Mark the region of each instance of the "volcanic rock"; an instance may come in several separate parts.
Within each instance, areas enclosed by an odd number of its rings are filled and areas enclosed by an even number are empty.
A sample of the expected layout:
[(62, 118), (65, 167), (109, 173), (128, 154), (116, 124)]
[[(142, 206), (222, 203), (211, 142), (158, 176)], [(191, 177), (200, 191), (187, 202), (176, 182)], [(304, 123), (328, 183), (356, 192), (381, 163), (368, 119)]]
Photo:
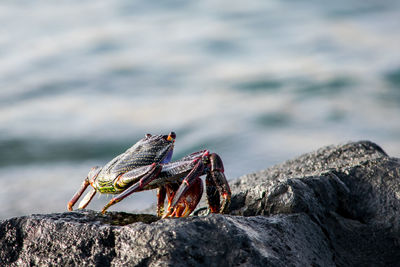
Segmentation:
[(25, 216), (0, 221), (0, 266), (7, 266), (400, 266), (400, 160), (389, 156), (376, 144), (366, 141), (360, 141), (343, 145), (326, 147), (256, 173), (248, 174), (231, 183), (232, 195), (231, 212), (227, 215), (193, 216), (186, 218), (160, 220), (153, 215), (110, 212), (105, 215), (90, 210)]

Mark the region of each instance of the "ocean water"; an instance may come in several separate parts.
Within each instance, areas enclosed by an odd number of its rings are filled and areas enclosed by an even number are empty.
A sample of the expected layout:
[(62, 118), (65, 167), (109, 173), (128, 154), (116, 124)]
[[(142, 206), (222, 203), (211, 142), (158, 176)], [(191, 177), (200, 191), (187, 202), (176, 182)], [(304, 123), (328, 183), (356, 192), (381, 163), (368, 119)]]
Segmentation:
[[(400, 158), (400, 1), (392, 0), (288, 1), (284, 0), (216, 1), (70, 1), (1, 1), (0, 7), (0, 142), (0, 219), (27, 214), (65, 211), (67, 202), (78, 188), (92, 166), (104, 164), (129, 147), (146, 133), (177, 132), (174, 159), (201, 149), (217, 152), (224, 161), (227, 177), (231, 180), (324, 146), (366, 139), (376, 142), (390, 155)], [(131, 212), (147, 208), (155, 203), (156, 191), (135, 194), (109, 209)], [(93, 200), (89, 208), (100, 209), (111, 197), (103, 196)]]

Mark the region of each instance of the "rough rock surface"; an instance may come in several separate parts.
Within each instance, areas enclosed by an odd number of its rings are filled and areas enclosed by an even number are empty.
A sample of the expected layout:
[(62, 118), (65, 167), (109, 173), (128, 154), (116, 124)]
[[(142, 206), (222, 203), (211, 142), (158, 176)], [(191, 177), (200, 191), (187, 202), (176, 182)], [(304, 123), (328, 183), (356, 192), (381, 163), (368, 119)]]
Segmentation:
[(187, 266), (400, 266), (400, 160), (389, 156), (375, 143), (364, 141), (338, 146), (326, 147), (257, 173), (246, 175), (231, 183), (233, 194), (230, 215), (212, 215), (204, 217), (193, 216), (188, 218), (159, 220), (151, 215), (138, 215), (114, 212), (104, 215), (91, 211), (68, 212), (56, 214), (34, 215), (8, 219), (0, 222), (0, 266)]

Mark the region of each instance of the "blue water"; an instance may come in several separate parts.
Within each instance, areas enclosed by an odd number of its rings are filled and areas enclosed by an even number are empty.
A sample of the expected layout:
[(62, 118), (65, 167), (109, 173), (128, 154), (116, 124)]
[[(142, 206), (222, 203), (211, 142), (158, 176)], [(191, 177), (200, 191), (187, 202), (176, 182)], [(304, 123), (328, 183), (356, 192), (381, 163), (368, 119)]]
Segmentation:
[[(355, 0), (337, 1), (165, 1), (161, 3), (148, 1), (66, 1), (2, 1), (0, 7), (0, 130), (0, 218), (36, 213), (64, 211), (68, 201), (92, 166), (104, 164), (134, 143), (146, 133), (167, 133), (172, 130), (177, 133), (174, 159), (203, 148), (218, 153), (223, 158), (228, 179), (234, 179), (244, 174), (262, 169), (325, 145), (342, 143), (353, 140), (366, 139), (378, 142), (389, 155), (400, 157), (400, 1), (359, 1)], [(137, 193), (110, 209), (124, 211), (141, 210), (155, 203), (156, 192)], [(94, 198), (89, 208), (101, 209), (108, 197)]]

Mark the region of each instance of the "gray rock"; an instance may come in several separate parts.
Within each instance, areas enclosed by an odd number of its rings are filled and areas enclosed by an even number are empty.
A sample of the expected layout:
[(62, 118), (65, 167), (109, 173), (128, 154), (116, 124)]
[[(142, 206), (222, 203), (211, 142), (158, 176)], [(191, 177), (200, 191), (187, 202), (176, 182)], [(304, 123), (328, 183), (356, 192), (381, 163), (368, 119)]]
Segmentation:
[(230, 215), (212, 215), (208, 216), (158, 220), (155, 216), (110, 212), (105, 215), (92, 211), (78, 211), (54, 214), (34, 215), (8, 219), (0, 222), (0, 265), (13, 266), (229, 266), (400, 266), (400, 160), (387, 156), (383, 150), (375, 144), (364, 141), (340, 146), (323, 148), (315, 152), (307, 154), (260, 172), (243, 176), (231, 184), (233, 195)]

